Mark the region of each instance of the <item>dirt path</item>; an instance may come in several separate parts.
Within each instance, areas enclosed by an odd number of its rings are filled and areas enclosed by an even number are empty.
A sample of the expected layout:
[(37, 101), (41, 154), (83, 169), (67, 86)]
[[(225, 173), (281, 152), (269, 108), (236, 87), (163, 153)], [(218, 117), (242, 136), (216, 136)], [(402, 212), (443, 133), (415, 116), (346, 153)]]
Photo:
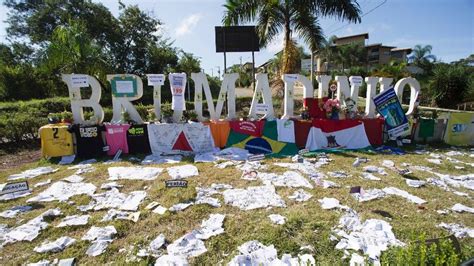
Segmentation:
[(41, 157), (41, 150), (39, 149), (34, 149), (30, 150), (24, 150), (9, 154), (3, 155), (0, 156), (0, 173), (9, 169), (18, 167), (24, 164), (30, 163), (39, 160)]

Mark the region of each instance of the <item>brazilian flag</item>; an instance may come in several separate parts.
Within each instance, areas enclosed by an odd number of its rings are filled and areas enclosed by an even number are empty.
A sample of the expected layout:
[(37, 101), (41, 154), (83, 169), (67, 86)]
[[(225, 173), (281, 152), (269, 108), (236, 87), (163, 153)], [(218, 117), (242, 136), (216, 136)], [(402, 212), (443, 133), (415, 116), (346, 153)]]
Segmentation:
[(256, 137), (248, 135), (235, 132), (231, 129), (227, 142), (226, 147), (236, 147), (248, 150), (251, 154), (264, 154), (269, 157), (282, 157), (297, 154), (298, 150), (297, 146), (293, 143), (287, 143), (278, 141), (277, 124), (275, 120), (273, 121), (266, 121), (264, 126), (263, 135), (260, 137)]

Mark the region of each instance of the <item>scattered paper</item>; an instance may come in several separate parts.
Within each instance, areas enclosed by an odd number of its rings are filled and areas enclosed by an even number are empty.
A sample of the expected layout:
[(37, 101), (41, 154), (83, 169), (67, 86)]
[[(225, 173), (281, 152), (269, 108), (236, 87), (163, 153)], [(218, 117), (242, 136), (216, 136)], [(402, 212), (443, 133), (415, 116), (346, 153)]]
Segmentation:
[(181, 165), (183, 166), (178, 166), (167, 168), (168, 173), (171, 177), (171, 179), (177, 179), (190, 177), (199, 175), (197, 167), (196, 167), (193, 165)]
[(44, 186), (51, 183), (51, 179), (48, 179), (48, 180), (41, 182), (36, 183), (34, 186), (35, 188), (39, 187)]
[(405, 198), (410, 201), (417, 204), (421, 204), (426, 203), (426, 201), (405, 191), (394, 187), (387, 187), (382, 190), (386, 193), (386, 194), (399, 196)]
[(75, 158), (75, 154), (67, 156), (62, 156), (61, 159), (58, 164), (63, 165), (71, 164), (74, 160)]
[(96, 191), (96, 186), (90, 183), (70, 183), (59, 181), (54, 183), (48, 188), (44, 191), (33, 197), (27, 200), (27, 202), (48, 202), (56, 200), (61, 201), (66, 201), (73, 196), (78, 195), (85, 194), (90, 196)]
[(24, 178), (27, 179), (33, 178), (38, 176), (55, 172), (59, 170), (59, 168), (55, 169), (49, 166), (47, 167), (40, 167), (33, 169), (26, 170), (19, 174), (10, 175), (7, 179), (10, 180), (15, 180)]
[(63, 219), (56, 227), (60, 227), (73, 226), (86, 225), (88, 222), (89, 217), (90, 219), (90, 215), (71, 215), (73, 216), (68, 216)]
[(387, 173), (386, 173), (384, 168), (371, 165), (367, 166), (366, 166), (363, 168), (365, 172), (370, 173), (377, 173), (381, 175), (387, 175)]
[(337, 208), (342, 209), (348, 209), (348, 207), (343, 205), (340, 205), (339, 200), (338, 200), (334, 198), (328, 198), (326, 197), (317, 201), (321, 203), (321, 208), (326, 210), (331, 209)]
[[(28, 212), (28, 211), (32, 210), (32, 207), (30, 206), (16, 206), (8, 210), (4, 211), (0, 213), (0, 217), (7, 218), (14, 218), (20, 213)], [(1, 238), (0, 236), (0, 240), (1, 242)]]
[(225, 203), (232, 206), (237, 207), (243, 210), (250, 210), (259, 208), (263, 208), (271, 206), (276, 207), (286, 207), (285, 203), (281, 197), (276, 193), (274, 186), (259, 186), (255, 187), (249, 187), (246, 189), (228, 189), (223, 192), (224, 198)]
[(98, 227), (92, 226), (86, 234), (82, 238), (82, 240), (92, 241), (92, 245), (88, 249), (86, 252), (87, 255), (92, 256), (97, 256), (103, 253), (109, 244), (113, 241), (113, 237), (117, 232), (114, 226)]
[(68, 177), (64, 178), (63, 179), (63, 180), (71, 183), (78, 183), (83, 181), (84, 179), (83, 177), (75, 174)]
[(182, 156), (180, 155), (171, 155), (167, 156), (155, 155), (151, 154), (151, 155), (146, 156), (141, 162), (142, 165), (157, 164), (176, 163), (177, 163), (181, 162), (182, 158)]
[(420, 180), (405, 179), (406, 183), (408, 186), (418, 188), (425, 185), (426, 183), (426, 181)]
[(463, 212), (474, 213), (474, 208), (469, 207), (459, 203), (457, 203), (450, 209), (457, 212)]
[(114, 181), (115, 182), (110, 182), (102, 184), (100, 188), (104, 190), (111, 190), (113, 188), (119, 188), (123, 187), (123, 185), (119, 185), (118, 183)]
[(34, 248), (34, 251), (39, 253), (54, 252), (59, 252), (63, 250), (67, 247), (71, 245), (76, 242), (76, 240), (72, 238), (65, 236), (61, 237), (54, 241), (50, 242), (46, 241), (41, 244), (41, 245)]
[(194, 204), (191, 202), (187, 203), (179, 203), (174, 205), (168, 209), (169, 211), (174, 212), (181, 211), (187, 208), (192, 205)]
[(371, 173), (368, 172), (364, 172), (361, 174), (363, 179), (374, 181), (378, 181), (382, 180), (380, 178), (376, 176)]
[(48, 223), (44, 221), (44, 217), (52, 217), (61, 215), (61, 211), (58, 209), (50, 209), (37, 217), (29, 221), (25, 224), (19, 226), (10, 230), (9, 232), (4, 235), (5, 244), (8, 243), (13, 243), (19, 241), (31, 241), (35, 239), (39, 234), (41, 230), (45, 229), (48, 225)]
[(156, 213), (162, 215), (168, 210), (168, 209), (160, 205), (151, 212)]
[(287, 218), (281, 215), (277, 214), (272, 214), (268, 216), (272, 222), (272, 223), (280, 225), (282, 225), (286, 223), (286, 220)]
[(312, 195), (302, 189), (300, 189), (296, 191), (291, 195), (287, 198), (294, 200), (298, 202), (303, 202), (309, 200), (312, 196)]
[(155, 180), (163, 170), (163, 168), (149, 167), (109, 167), (108, 170), (109, 176), (109, 180), (118, 180), (122, 179), (133, 180)]
[(450, 232), (450, 234), (454, 234), (456, 238), (462, 238), (467, 237), (474, 238), (474, 228), (464, 227), (466, 226), (454, 223), (441, 223), (437, 226), (443, 228)]
[(297, 172), (293, 171), (287, 171), (280, 175), (272, 173), (258, 173), (258, 177), (262, 180), (264, 184), (268, 185), (272, 184), (278, 187), (303, 187), (312, 189), (313, 185), (305, 178)]
[(112, 188), (112, 189), (103, 193), (97, 194), (92, 195), (93, 201), (88, 205), (84, 206), (80, 206), (79, 209), (83, 211), (108, 209), (112, 208), (129, 211), (136, 211), (138, 208), (138, 206), (143, 200), (146, 196), (146, 191), (133, 191), (128, 194), (120, 193), (116, 188)]

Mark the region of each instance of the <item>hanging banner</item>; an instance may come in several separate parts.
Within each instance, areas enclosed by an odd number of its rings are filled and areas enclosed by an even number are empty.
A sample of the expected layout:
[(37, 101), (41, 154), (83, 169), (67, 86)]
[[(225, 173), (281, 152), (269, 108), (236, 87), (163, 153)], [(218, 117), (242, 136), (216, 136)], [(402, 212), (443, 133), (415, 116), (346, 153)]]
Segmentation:
[(409, 131), (409, 126), (407, 117), (406, 117), (399, 100), (393, 88), (391, 88), (379, 94), (373, 98), (374, 103), (377, 111), (385, 118), (385, 123), (387, 127), (387, 131), (390, 139), (403, 135)]
[(474, 145), (474, 114), (470, 113), (451, 113), (448, 122), (446, 129), (445, 136), (445, 143), (452, 145), (463, 146)]

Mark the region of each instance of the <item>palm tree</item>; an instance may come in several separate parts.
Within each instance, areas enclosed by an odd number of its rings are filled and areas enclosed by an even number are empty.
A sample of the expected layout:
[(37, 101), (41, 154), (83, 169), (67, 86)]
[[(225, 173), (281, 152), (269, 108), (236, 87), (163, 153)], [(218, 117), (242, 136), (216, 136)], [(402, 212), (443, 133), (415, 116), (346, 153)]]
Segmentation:
[(437, 60), (435, 56), (431, 54), (432, 49), (431, 45), (420, 46), (422, 45), (416, 45), (413, 50), (412, 52), (412, 56), (409, 57), (409, 61), (415, 65), (421, 67), (426, 66), (426, 64), (429, 64)]
[(223, 19), (223, 24), (227, 26), (234, 25), (244, 24), (249, 22), (256, 21), (257, 33), (260, 39), (262, 48), (275, 39), (278, 34), (283, 30), (284, 38), (283, 60), (281, 69), (283, 73), (290, 73), (294, 70), (291, 62), (292, 46), (292, 36), (294, 32), (307, 43), (312, 51), (318, 48), (324, 40), (324, 36), (318, 21), (318, 17), (330, 16), (335, 17), (352, 22), (360, 22), (360, 9), (356, 0), (227, 0), (224, 6), (226, 9)]

